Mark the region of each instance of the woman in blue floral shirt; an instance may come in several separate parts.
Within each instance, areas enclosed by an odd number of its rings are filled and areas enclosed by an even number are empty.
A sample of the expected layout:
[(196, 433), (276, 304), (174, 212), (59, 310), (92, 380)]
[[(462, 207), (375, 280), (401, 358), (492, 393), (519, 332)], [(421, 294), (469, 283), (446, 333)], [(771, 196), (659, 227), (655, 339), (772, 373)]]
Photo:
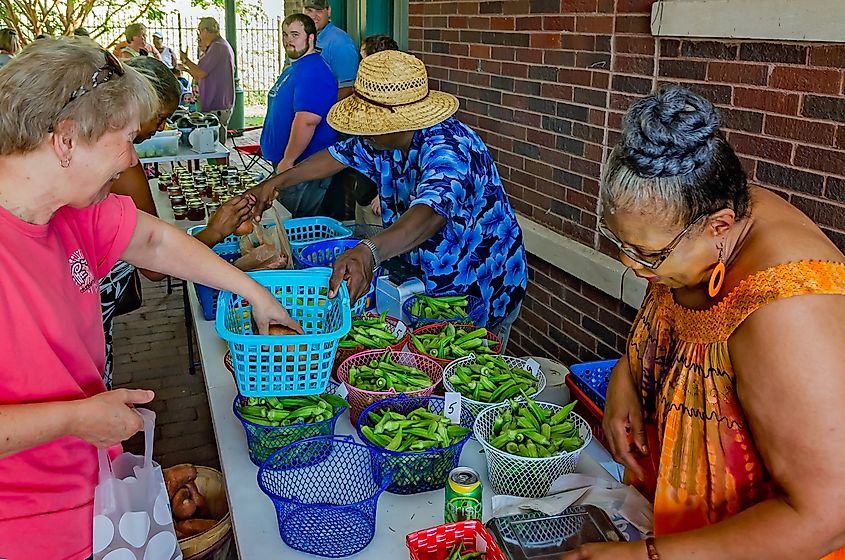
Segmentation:
[(411, 263), (420, 267), (428, 294), (456, 292), (479, 296), (488, 307), (487, 326), (506, 341), (521, 306), (527, 283), (527, 264), (522, 234), (490, 153), (476, 133), (453, 117), (459, 102), (450, 94), (429, 90), (426, 69), (418, 58), (393, 50), (370, 55), (361, 63), (353, 95), (337, 103), (327, 115), (330, 126), (353, 137), (318, 153), (288, 171), (256, 187), (259, 213), (280, 190), (303, 181), (329, 176), (351, 166), (378, 184), (383, 220), (387, 230), (343, 254), (335, 263), (332, 288), (347, 279), (353, 300), (367, 290), (374, 268), (383, 260), (407, 253)]

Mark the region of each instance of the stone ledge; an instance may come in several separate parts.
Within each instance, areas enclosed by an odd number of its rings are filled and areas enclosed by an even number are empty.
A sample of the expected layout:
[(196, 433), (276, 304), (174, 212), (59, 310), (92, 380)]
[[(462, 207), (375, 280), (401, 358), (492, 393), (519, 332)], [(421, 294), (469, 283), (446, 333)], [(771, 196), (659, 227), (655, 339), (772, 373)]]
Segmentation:
[(659, 0), (652, 5), (651, 30), (653, 35), (664, 37), (693, 37), (729, 39), (748, 39), (782, 41), (822, 42), (845, 42), (845, 35), (842, 30), (842, 23), (845, 19), (845, 2), (840, 0)]

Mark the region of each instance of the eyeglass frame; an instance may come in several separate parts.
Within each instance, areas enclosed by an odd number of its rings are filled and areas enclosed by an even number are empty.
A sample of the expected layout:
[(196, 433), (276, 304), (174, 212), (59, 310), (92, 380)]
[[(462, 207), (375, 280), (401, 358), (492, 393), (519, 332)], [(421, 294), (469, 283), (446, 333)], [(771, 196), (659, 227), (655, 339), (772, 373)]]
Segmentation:
[(654, 260), (648, 260), (634, 249), (623, 242), (609, 229), (603, 217), (600, 217), (598, 221), (598, 231), (601, 234), (615, 245), (619, 251), (623, 253), (634, 262), (651, 270), (655, 270), (663, 264), (683, 239), (693, 228), (693, 227), (710, 214), (705, 213), (701, 214), (688, 224), (668, 245), (656, 252), (657, 254)]

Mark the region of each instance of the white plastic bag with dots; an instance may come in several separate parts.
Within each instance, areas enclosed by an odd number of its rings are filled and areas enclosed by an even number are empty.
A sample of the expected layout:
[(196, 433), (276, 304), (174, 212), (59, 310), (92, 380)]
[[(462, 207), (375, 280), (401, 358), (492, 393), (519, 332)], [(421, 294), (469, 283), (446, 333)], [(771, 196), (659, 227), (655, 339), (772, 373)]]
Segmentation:
[(106, 450), (99, 449), (99, 480), (94, 499), (93, 542), (94, 560), (181, 560), (182, 556), (176, 537), (167, 493), (162, 472), (160, 466), (152, 460), (153, 434), (156, 414), (150, 410), (138, 408), (137, 412), (143, 417), (145, 438), (145, 453), (143, 457), (125, 452), (110, 462)]

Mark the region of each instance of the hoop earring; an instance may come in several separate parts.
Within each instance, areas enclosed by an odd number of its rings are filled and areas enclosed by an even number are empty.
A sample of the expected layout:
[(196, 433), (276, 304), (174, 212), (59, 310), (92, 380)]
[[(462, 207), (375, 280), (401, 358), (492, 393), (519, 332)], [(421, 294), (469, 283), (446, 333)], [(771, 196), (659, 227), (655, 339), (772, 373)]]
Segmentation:
[(722, 243), (719, 248), (719, 253), (718, 262), (710, 278), (708, 290), (709, 296), (712, 298), (716, 297), (722, 288), (725, 277), (726, 271), (724, 260), (724, 243)]
[(63, 168), (68, 168), (70, 163), (70, 160), (68, 159), (62, 159), (60, 162), (60, 166)]

